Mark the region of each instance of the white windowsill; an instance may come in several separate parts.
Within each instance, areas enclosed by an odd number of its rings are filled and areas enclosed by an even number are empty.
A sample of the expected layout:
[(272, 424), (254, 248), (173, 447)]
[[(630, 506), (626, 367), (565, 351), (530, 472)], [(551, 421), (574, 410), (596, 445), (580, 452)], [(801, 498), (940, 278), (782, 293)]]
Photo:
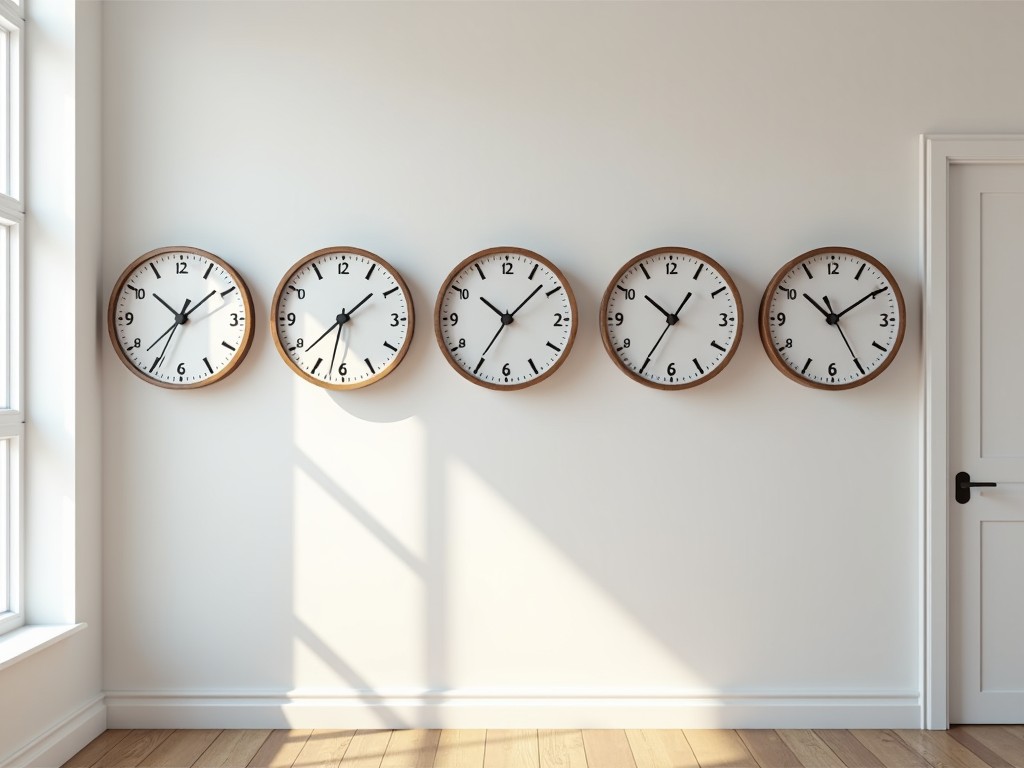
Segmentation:
[(5, 668), (21, 660), (78, 632), (86, 627), (86, 623), (64, 625), (31, 625), (22, 627), (0, 636), (0, 670)]

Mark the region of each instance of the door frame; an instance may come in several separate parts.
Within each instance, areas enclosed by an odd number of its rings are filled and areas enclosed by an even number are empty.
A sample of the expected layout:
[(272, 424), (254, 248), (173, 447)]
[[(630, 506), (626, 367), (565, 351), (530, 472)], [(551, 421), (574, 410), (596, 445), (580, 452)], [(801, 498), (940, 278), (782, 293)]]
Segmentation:
[(948, 430), (949, 426), (948, 229), (949, 167), (956, 164), (973, 163), (1024, 163), (1024, 135), (921, 135), (922, 197), (922, 230), (924, 294), (923, 341), (924, 362), (923, 437), (923, 522), (924, 545), (922, 657), (922, 726), (929, 729), (946, 729), (949, 725), (949, 511), (950, 495)]

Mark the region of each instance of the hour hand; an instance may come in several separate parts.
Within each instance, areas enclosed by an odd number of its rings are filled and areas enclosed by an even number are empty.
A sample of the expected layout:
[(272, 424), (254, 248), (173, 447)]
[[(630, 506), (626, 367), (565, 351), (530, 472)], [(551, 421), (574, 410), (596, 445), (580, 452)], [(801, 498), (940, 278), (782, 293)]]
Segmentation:
[(480, 298), (482, 302), (499, 315), (503, 315), (504, 313), (496, 307), (490, 302), (482, 296)]
[(173, 314), (176, 315), (178, 314), (177, 310), (170, 306), (167, 302), (154, 292), (153, 295), (159, 302)]
[(648, 295), (644, 294), (644, 299), (648, 301), (665, 316), (667, 317), (671, 314), (659, 305), (659, 304)]
[(803, 297), (809, 301), (821, 314), (827, 318), (832, 314), (830, 313), (823, 308), (807, 293), (802, 293)]

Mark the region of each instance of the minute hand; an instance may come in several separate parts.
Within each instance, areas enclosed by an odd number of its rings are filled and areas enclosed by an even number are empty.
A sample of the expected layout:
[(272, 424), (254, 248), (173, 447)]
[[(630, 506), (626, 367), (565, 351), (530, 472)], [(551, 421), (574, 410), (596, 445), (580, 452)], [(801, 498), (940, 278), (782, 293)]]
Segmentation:
[(868, 299), (876, 296), (888, 290), (888, 286), (886, 286), (871, 292), (845, 309), (836, 316), (840, 318), (847, 313)]

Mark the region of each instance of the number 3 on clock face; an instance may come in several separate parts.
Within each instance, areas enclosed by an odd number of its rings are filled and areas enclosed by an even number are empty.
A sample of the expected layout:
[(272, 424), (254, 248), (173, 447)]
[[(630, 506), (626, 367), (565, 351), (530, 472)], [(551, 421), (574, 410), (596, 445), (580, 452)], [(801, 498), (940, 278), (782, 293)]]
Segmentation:
[(900, 289), (889, 270), (872, 256), (852, 248), (826, 247), (810, 251), (792, 260), (779, 269), (765, 290), (759, 311), (759, 329), (765, 351), (776, 368), (789, 378), (808, 387), (830, 390), (847, 389), (861, 385), (877, 377), (894, 359), (904, 337), (906, 322), (904, 302)]
[(573, 343), (577, 328), (576, 303), (568, 282), (559, 270), (545, 258), (529, 250), (509, 246), (484, 250), (469, 257), (453, 269), (442, 286), (435, 305), (435, 334), (444, 357), (460, 375), (476, 384), (490, 389), (515, 390), (535, 384), (551, 375), (565, 360)]

